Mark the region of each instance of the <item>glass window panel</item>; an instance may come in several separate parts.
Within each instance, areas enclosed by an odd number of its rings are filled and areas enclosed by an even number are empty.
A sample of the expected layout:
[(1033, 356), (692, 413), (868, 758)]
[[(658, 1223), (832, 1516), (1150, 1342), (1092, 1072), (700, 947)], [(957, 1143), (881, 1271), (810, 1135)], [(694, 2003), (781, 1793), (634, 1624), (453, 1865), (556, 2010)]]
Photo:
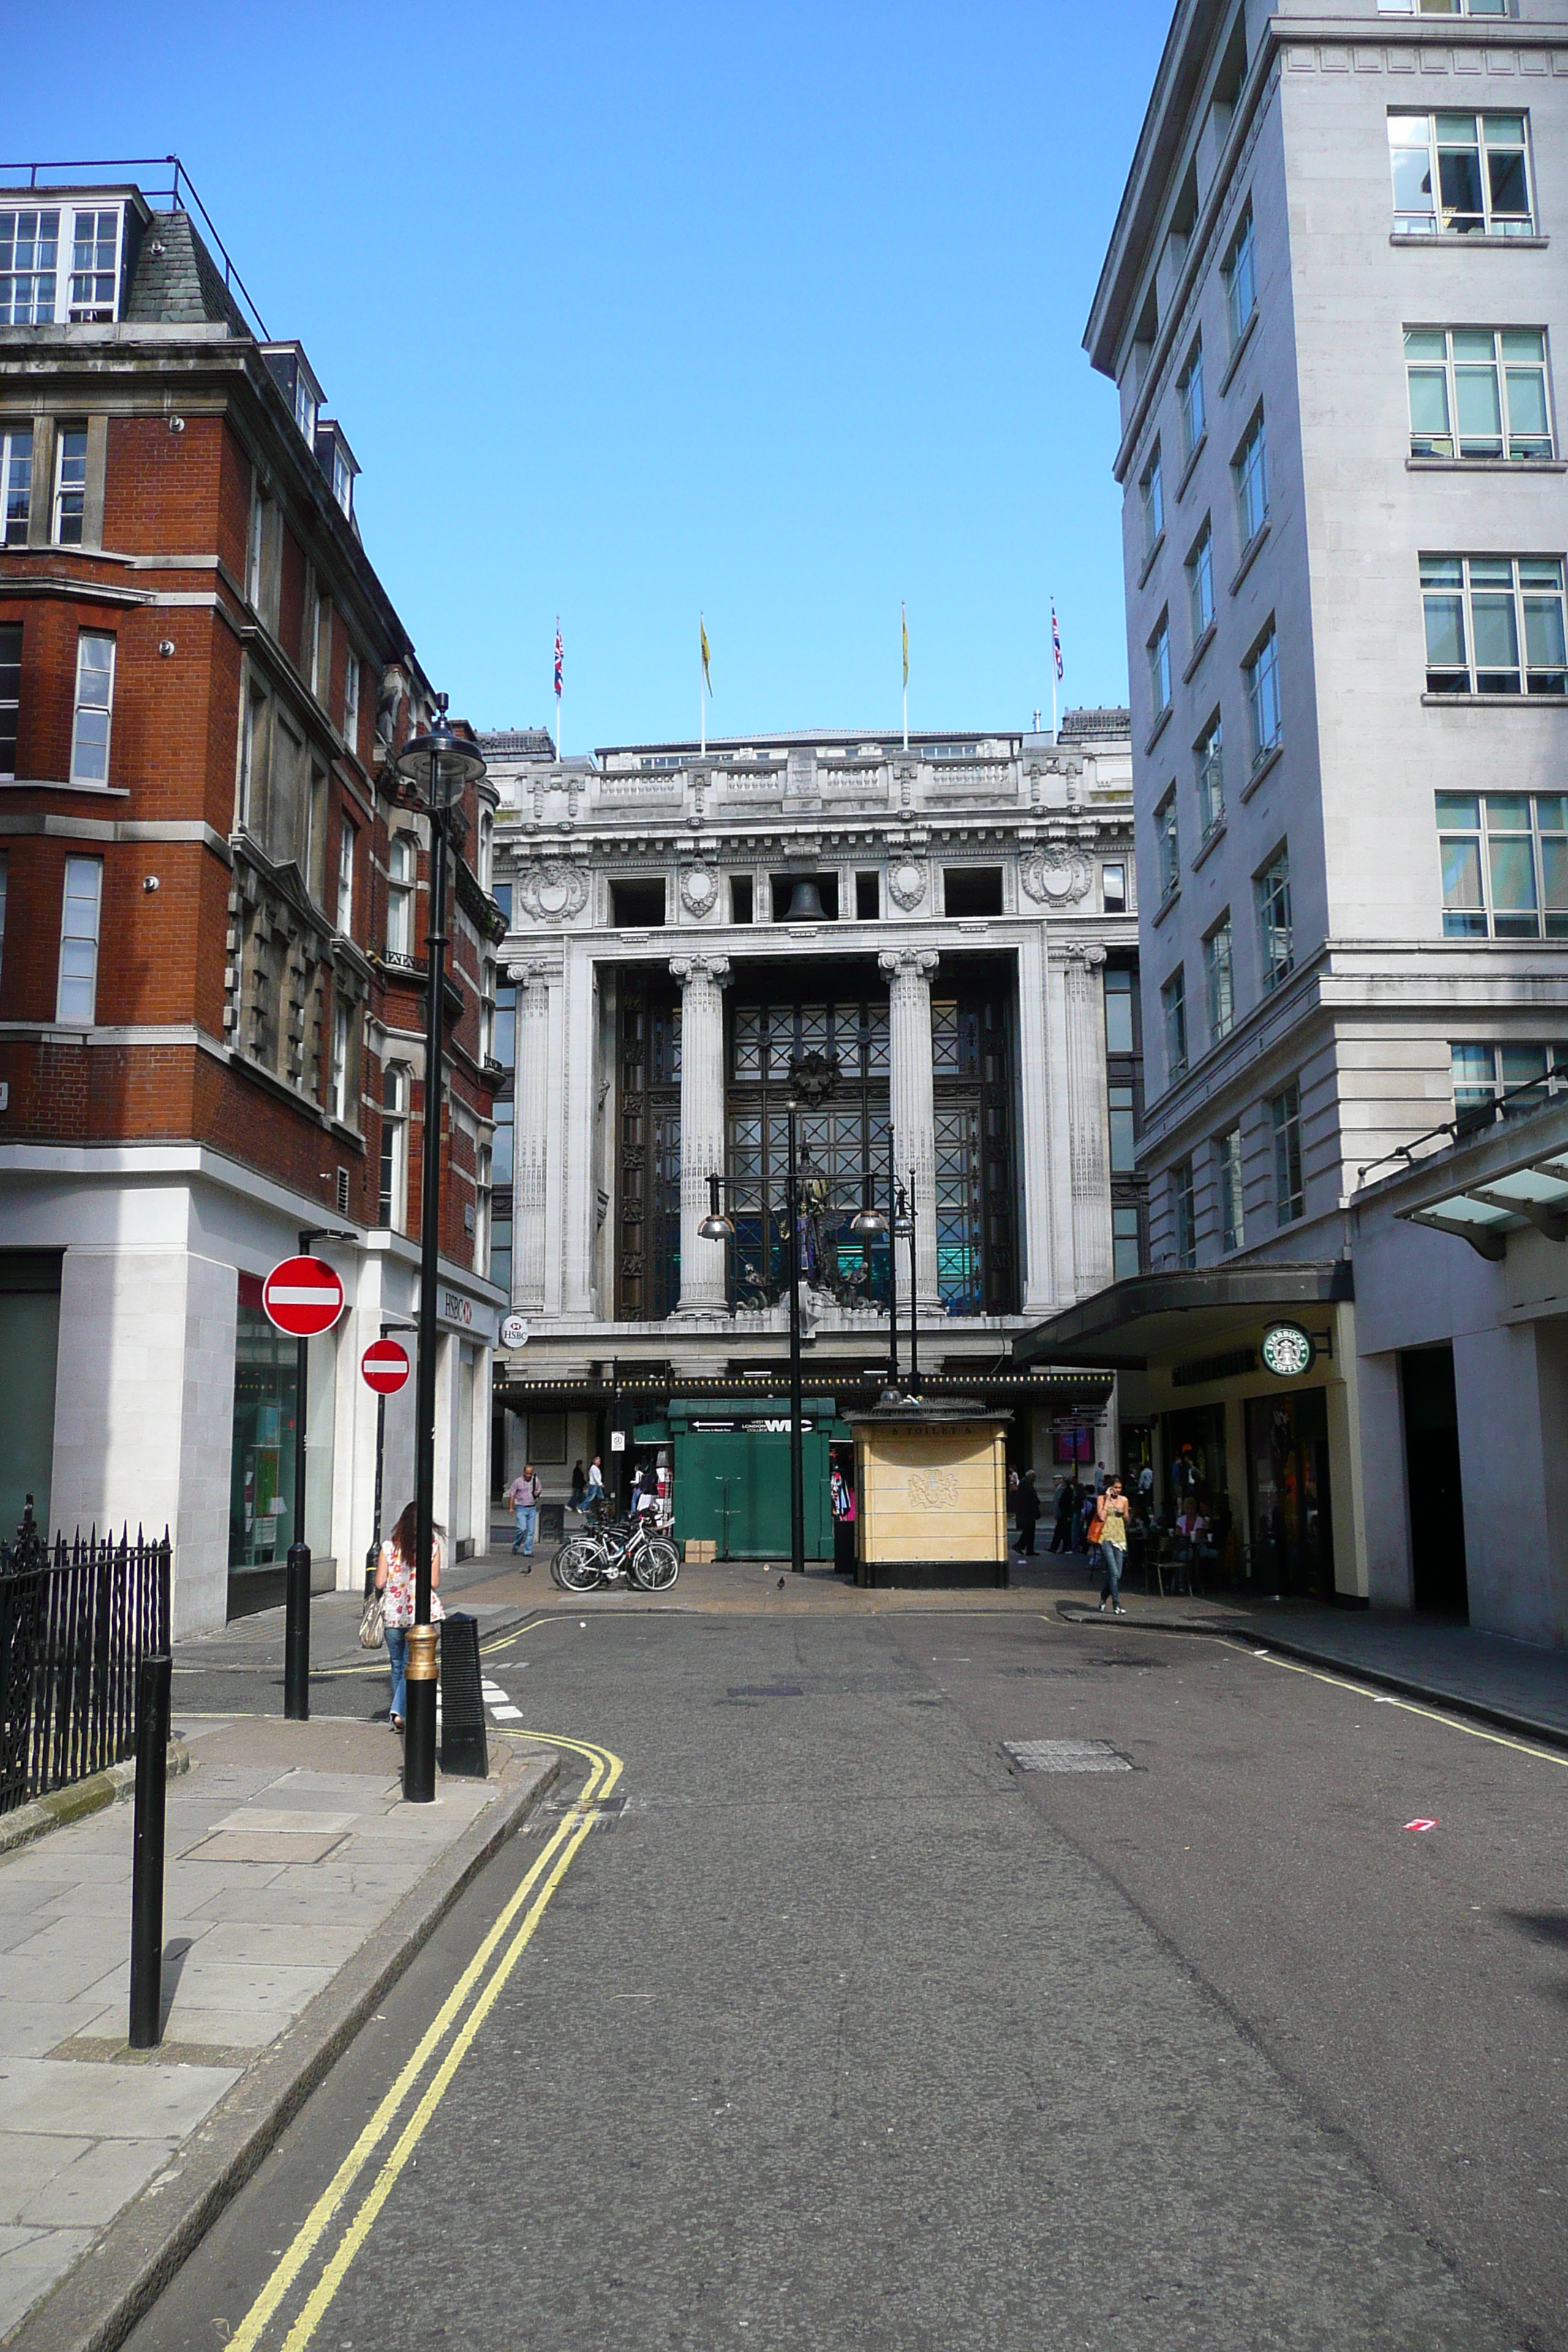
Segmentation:
[(1538, 827), (1543, 832), (1568, 830), (1568, 794), (1542, 794), (1536, 797), (1536, 820)]
[(1508, 418), (1510, 439), (1537, 440), (1551, 446), (1544, 374), (1542, 369), (1510, 366), (1507, 371)]
[(1445, 221), (1479, 220), (1483, 214), (1479, 157), (1473, 148), (1466, 150), (1439, 146), (1439, 184)]
[(1453, 908), (1479, 909), (1483, 904), (1479, 842), (1450, 840), (1443, 842), (1441, 853), (1444, 907)]
[(1425, 604), (1427, 666), (1433, 668), (1466, 668), (1466, 654), (1462, 596), (1427, 593), (1424, 599)]
[(1123, 969), (1107, 971), (1104, 983), (1107, 1050), (1110, 1053), (1131, 1053), (1134, 1050), (1131, 995), (1131, 974)]
[(1561, 914), (1568, 911), (1568, 845), (1561, 838), (1547, 837), (1541, 845), (1542, 880), (1543, 903), (1549, 913)]
[(1446, 827), (1479, 829), (1479, 798), (1476, 796), (1439, 793), (1436, 796), (1436, 811), (1439, 825)]
[(1420, 441), (1447, 440), (1449, 434), (1448, 399), (1446, 373), (1442, 369), (1412, 368), (1409, 372), (1409, 398), (1412, 436)]
[(1434, 362), (1441, 365), (1446, 360), (1446, 331), (1441, 329), (1405, 329), (1404, 340), (1407, 360)]
[(1524, 839), (1493, 839), (1489, 844), (1492, 908), (1500, 924), (1506, 916), (1535, 909), (1536, 904), (1534, 861), (1531, 843)]
[(1463, 583), (1463, 559), (1435, 556), (1422, 556), (1420, 562), (1420, 577), (1423, 586), (1462, 588)]
[(1539, 1045), (1504, 1045), (1499, 1050), (1500, 1081), (1504, 1089), (1538, 1081), (1544, 1077), (1548, 1065), (1546, 1047)]
[(1503, 358), (1510, 362), (1526, 361), (1545, 362), (1545, 337), (1543, 331), (1506, 329), (1500, 333)]
[(1488, 174), (1492, 215), (1502, 219), (1526, 217), (1529, 211), (1528, 184), (1523, 152), (1488, 152)]
[(1531, 804), (1529, 797), (1523, 794), (1494, 794), (1487, 795), (1486, 803), (1488, 831), (1493, 834), (1503, 832), (1529, 832), (1531, 824)]
[(1527, 661), (1531, 670), (1542, 669), (1562, 672), (1564, 662), (1563, 613), (1560, 597), (1547, 598), (1525, 595), (1524, 607)]
[(1515, 674), (1519, 665), (1517, 619), (1512, 594), (1506, 597), (1489, 593), (1472, 594), (1471, 605), (1475, 646), (1475, 665), (1479, 680), (1483, 674)]
[(1501, 397), (1497, 371), (1489, 353), (1486, 366), (1456, 366), (1456, 400), (1461, 445), (1466, 454), (1493, 454), (1500, 451), (1502, 423)]

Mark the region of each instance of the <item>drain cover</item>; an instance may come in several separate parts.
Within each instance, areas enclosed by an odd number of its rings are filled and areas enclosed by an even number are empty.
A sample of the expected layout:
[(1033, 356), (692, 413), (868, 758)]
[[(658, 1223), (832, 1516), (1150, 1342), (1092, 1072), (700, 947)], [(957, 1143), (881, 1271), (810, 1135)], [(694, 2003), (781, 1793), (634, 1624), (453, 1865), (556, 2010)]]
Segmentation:
[(1104, 1740), (1067, 1738), (1005, 1742), (1004, 1750), (1023, 1770), (1061, 1772), (1098, 1772), (1131, 1770), (1131, 1761)]

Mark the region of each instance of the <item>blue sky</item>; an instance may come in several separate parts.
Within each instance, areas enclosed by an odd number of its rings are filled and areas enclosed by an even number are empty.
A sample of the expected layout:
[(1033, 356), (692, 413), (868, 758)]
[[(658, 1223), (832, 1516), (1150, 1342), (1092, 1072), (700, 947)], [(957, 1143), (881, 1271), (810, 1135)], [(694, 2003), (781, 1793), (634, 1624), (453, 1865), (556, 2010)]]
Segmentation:
[(898, 723), (900, 598), (909, 604), (912, 728), (1021, 727), (1049, 703), (1048, 600), (1056, 593), (1068, 665), (1063, 703), (1126, 699), (1112, 388), (1090, 373), (1079, 339), (1167, 20), (1148, 0), (1025, 7), (489, 5), (115, 9), (90, 0), (72, 10), (72, 68), (63, 73), (50, 11), (20, 11), (6, 32), (12, 157), (180, 153), (274, 334), (300, 337), (363, 467), (359, 506), (365, 540), (434, 679), (480, 726), (548, 720), (556, 613), (566, 642), (565, 749), (696, 733), (699, 610), (713, 647), (710, 733)]

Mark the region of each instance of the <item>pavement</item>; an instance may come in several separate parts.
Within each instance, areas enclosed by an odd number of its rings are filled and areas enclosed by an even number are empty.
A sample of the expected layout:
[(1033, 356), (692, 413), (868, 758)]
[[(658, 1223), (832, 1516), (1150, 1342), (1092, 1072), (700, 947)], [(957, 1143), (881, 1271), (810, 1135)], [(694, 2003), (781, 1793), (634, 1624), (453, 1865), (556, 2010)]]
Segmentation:
[[(363, 2008), (365, 1985), (344, 1990), (353, 1965), (381, 1940), (383, 1972), (405, 1961), (458, 1888), (555, 1773), (553, 1754), (532, 1745), (500, 1742), (490, 1780), (440, 1779), (435, 1805), (411, 1808), (401, 1801), (399, 1740), (377, 1722), (175, 1714), (190, 1769), (168, 1785), (163, 2045), (153, 2054), (127, 2051), (132, 1804), (114, 1803), (0, 1858), (0, 2341), (95, 2247), (131, 2202), (152, 2185), (172, 2226), (194, 2206), (237, 2137), (224, 2123), (226, 2100), (245, 2118), (237, 2144), (247, 2161)], [(95, 2265), (101, 2305), (137, 2282), (160, 2242), (158, 2227), (139, 2232), (132, 2260)], [(257, 2069), (289, 2045), (259, 2108), (252, 2094)]]

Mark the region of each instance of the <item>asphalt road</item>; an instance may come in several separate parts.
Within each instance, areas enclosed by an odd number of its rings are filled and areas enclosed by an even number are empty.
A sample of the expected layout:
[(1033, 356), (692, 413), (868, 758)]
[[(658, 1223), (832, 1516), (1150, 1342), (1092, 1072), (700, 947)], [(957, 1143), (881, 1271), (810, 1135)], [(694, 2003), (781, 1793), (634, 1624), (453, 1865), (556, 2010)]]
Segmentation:
[[(558, 1811), (497, 1857), (135, 2336), (138, 2352), (252, 2341), (264, 2352), (454, 2341), (482, 2347), (845, 2347), (1052, 2352), (1058, 2347), (1405, 2347), (1469, 2352), (1568, 2345), (1568, 2231), (1564, 2227), (1564, 1762), (1225, 1644), (993, 1615), (719, 1620), (607, 1613), (552, 1620), (489, 1663), (539, 1728), (601, 1744), (626, 1773), (596, 1827)], [(247, 2338), (245, 2317), (497, 1913), (533, 1866), (560, 1874), (466, 2052), (364, 2159), (267, 2326)], [(1101, 1740), (1132, 1769), (1019, 1772), (1003, 1741)]]

